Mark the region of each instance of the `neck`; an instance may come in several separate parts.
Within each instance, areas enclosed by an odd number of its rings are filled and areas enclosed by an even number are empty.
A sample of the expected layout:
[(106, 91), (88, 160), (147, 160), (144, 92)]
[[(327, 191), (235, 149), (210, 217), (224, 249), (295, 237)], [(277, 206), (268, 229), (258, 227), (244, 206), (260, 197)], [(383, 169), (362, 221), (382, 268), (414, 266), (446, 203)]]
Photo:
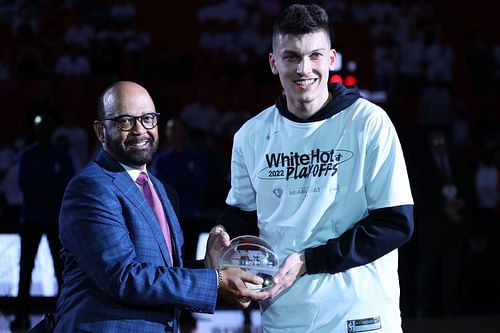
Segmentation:
[(307, 119), (314, 115), (314, 114), (320, 110), (332, 99), (332, 95), (327, 91), (325, 95), (320, 98), (313, 100), (315, 101), (307, 102), (297, 101), (291, 100), (287, 98), (287, 106), (289, 111), (293, 114), (299, 118), (303, 119)]

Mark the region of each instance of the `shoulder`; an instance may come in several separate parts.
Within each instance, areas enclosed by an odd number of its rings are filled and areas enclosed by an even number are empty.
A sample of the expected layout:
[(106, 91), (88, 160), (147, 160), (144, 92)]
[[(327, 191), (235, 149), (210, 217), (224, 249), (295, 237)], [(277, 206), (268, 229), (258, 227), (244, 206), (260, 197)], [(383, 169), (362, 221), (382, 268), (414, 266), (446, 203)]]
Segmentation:
[(263, 133), (263, 130), (273, 125), (278, 117), (281, 117), (277, 108), (276, 105), (272, 105), (246, 121), (235, 134), (235, 139), (245, 137), (254, 138), (255, 135)]
[(386, 114), (385, 110), (380, 106), (364, 98), (359, 98), (345, 110), (349, 110), (358, 116), (362, 116), (368, 118), (384, 117)]
[(106, 178), (110, 178), (110, 176), (106, 174), (105, 170), (95, 162), (90, 162), (75, 176), (73, 177), (68, 186), (68, 190), (69, 189), (79, 190), (83, 188), (97, 189), (105, 186), (106, 182)]
[(392, 126), (392, 122), (387, 113), (382, 107), (364, 98), (360, 98), (345, 110), (349, 114), (352, 121), (354, 125), (365, 128), (367, 130), (372, 130), (380, 127), (381, 126)]

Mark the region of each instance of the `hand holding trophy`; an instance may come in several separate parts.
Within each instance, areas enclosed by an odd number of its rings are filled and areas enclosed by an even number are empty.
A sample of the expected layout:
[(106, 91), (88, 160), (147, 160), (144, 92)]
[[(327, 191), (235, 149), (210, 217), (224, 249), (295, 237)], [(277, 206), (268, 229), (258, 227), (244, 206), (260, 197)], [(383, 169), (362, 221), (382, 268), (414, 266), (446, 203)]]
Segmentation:
[(273, 278), (278, 271), (279, 267), (278, 257), (274, 252), (271, 245), (259, 237), (248, 235), (244, 235), (232, 239), (229, 246), (222, 249), (219, 256), (218, 264), (220, 269), (235, 267), (263, 278), (263, 283), (259, 285), (246, 283), (247, 288), (258, 291), (262, 291), (272, 286), (273, 282)]

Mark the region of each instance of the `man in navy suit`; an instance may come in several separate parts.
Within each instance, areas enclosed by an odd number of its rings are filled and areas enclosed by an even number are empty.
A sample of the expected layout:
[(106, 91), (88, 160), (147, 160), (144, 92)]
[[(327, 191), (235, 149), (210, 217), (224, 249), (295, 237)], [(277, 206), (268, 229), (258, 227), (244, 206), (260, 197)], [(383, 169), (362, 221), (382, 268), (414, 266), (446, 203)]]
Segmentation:
[[(180, 311), (184, 310), (196, 312), (214, 313), (218, 295), (227, 301), (240, 304), (243, 308), (251, 302), (268, 298), (269, 293), (252, 291), (245, 287), (245, 282), (261, 284), (261, 278), (235, 268), (215, 270), (218, 250), (229, 242), (227, 235), (216, 229), (211, 232), (207, 247), (206, 268), (184, 268), (182, 257), (183, 235), (169, 196), (161, 182), (145, 169), (158, 147), (157, 115), (152, 99), (146, 90), (138, 84), (121, 81), (111, 86), (100, 96), (94, 129), (103, 149), (69, 184), (65, 193), (60, 215), (60, 238), (63, 248), (61, 255), (64, 262), (63, 284), (57, 307), (55, 332), (178, 332)], [(146, 173), (163, 207), (170, 235), (164, 236), (155, 214), (148, 203), (141, 188), (135, 181), (141, 172)]]

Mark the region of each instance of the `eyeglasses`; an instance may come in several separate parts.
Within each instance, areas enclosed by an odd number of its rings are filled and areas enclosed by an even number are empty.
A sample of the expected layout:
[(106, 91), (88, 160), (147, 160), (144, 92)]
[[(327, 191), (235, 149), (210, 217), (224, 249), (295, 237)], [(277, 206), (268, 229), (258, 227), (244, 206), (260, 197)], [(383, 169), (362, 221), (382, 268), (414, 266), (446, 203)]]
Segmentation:
[(147, 113), (140, 116), (123, 115), (111, 118), (105, 118), (102, 120), (110, 120), (114, 122), (118, 126), (120, 130), (124, 131), (128, 131), (132, 130), (135, 126), (138, 119), (139, 119), (142, 125), (146, 129), (152, 129), (156, 127), (160, 113)]

